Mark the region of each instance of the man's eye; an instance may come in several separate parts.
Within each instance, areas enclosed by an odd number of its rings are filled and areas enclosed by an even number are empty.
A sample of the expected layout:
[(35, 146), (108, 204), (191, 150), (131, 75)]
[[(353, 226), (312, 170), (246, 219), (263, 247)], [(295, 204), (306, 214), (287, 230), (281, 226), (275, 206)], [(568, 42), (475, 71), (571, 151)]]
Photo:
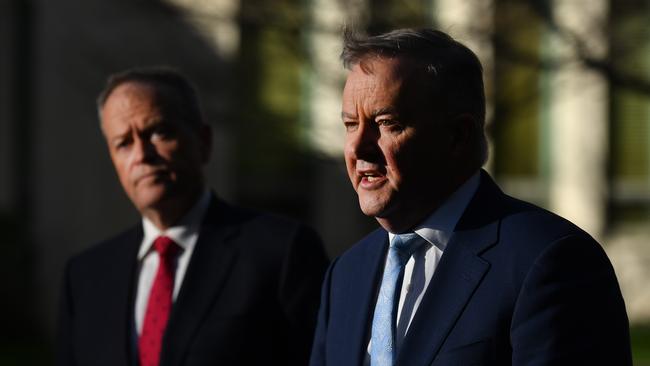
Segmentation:
[(397, 120), (391, 119), (380, 119), (376, 121), (376, 122), (378, 126), (393, 129), (403, 129), (403, 127)]
[(151, 138), (154, 140), (163, 140), (168, 139), (172, 136), (172, 132), (169, 128), (163, 127), (162, 127), (155, 129), (151, 134)]
[(352, 121), (344, 121), (343, 125), (344, 124), (346, 131), (351, 132), (356, 130), (358, 126), (358, 122)]
[(125, 140), (121, 140), (117, 141), (114, 145), (116, 149), (121, 150), (119, 149), (123, 149), (129, 146), (130, 145), (130, 141), (126, 139)]

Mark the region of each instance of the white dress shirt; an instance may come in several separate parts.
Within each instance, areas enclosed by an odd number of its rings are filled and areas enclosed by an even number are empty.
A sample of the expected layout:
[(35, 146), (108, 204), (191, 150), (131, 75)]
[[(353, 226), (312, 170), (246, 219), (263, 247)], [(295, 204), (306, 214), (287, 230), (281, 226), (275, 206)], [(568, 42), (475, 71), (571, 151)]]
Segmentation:
[[(396, 349), (399, 349), (404, 339), (419, 305), (458, 222), (477, 189), (480, 181), (480, 175), (478, 171), (464, 183), (435, 211), (419, 225), (413, 231), (427, 241), (417, 249), (405, 265), (398, 307), (395, 341)], [(368, 343), (365, 365), (369, 365), (369, 357), (370, 343)], [(389, 243), (393, 241), (394, 234), (389, 232)]]
[(135, 308), (135, 323), (138, 337), (141, 333), (150, 292), (158, 269), (159, 257), (153, 246), (154, 240), (160, 236), (166, 236), (171, 239), (182, 249), (176, 259), (176, 267), (174, 279), (174, 287), (171, 301), (175, 301), (178, 294), (197, 240), (202, 220), (210, 204), (211, 194), (206, 191), (176, 226), (171, 227), (163, 231), (158, 228), (147, 218), (142, 219), (144, 235), (138, 252), (139, 270), (137, 281)]

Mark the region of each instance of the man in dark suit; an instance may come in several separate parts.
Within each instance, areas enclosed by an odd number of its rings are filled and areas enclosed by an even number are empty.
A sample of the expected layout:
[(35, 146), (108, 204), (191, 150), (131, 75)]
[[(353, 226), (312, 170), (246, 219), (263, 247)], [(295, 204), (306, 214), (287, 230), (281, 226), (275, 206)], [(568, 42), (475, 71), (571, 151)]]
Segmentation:
[(342, 116), (346, 132), (345, 157), (348, 173), (364, 214), (375, 217), (381, 226), (332, 263), (323, 284), (318, 324), (311, 358), (311, 366), (382, 365), (466, 365), (631, 365), (628, 323), (624, 304), (612, 266), (599, 244), (575, 225), (547, 211), (505, 195), (481, 167), (488, 156), (484, 131), (485, 105), (480, 62), (470, 50), (442, 32), (430, 30), (399, 30), (369, 38), (346, 34), (342, 59), (349, 72), (343, 93)]
[(303, 365), (307, 363), (316, 319), (320, 287), (327, 262), (320, 240), (312, 230), (290, 220), (234, 207), (217, 198), (206, 188), (202, 169), (210, 154), (211, 130), (204, 122), (197, 97), (191, 84), (180, 74), (169, 69), (149, 68), (129, 70), (112, 76), (98, 100), (102, 129), (119, 179), (128, 197), (142, 215), (142, 223), (73, 257), (66, 268), (59, 325), (57, 360), (58, 365), (152, 365)]

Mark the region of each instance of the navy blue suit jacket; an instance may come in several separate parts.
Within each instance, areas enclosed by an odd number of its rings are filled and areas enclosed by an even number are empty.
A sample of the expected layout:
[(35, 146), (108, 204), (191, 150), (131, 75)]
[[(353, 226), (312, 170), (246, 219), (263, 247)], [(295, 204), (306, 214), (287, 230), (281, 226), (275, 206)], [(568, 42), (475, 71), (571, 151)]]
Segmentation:
[[(397, 365), (421, 366), (472, 365), (631, 365), (628, 322), (625, 307), (613, 269), (601, 246), (587, 234), (569, 222), (547, 211), (503, 194), (486, 173), (482, 172), (480, 186), (456, 227), (416, 313), (397, 357)], [(362, 365), (369, 338), (373, 311), (388, 244), (387, 232), (380, 228), (369, 235), (331, 264), (323, 284), (318, 323), (311, 358), (311, 366), (333, 366)]]
[[(213, 199), (204, 219), (182, 286), (173, 306), (163, 340), (160, 366), (239, 365), (303, 365), (308, 362), (319, 299), (319, 288), (328, 263), (320, 240), (314, 231), (292, 221), (274, 216), (247, 211)], [(90, 249), (72, 259), (67, 265), (62, 293), (56, 365), (65, 366), (124, 366), (137, 364), (134, 334), (133, 307), (137, 268), (137, 252), (143, 236), (141, 224)]]

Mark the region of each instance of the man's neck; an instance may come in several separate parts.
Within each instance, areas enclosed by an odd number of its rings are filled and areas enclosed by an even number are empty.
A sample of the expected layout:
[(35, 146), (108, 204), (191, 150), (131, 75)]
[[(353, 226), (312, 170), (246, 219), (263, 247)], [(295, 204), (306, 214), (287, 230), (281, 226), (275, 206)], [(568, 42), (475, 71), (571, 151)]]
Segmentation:
[(199, 190), (193, 194), (180, 198), (167, 200), (154, 207), (141, 211), (141, 215), (145, 217), (155, 225), (159, 230), (163, 231), (177, 224), (190, 210), (199, 200), (204, 190)]
[(409, 205), (405, 205), (402, 207), (396, 207), (391, 214), (384, 217), (375, 217), (379, 224), (386, 230), (392, 233), (403, 233), (412, 230), (438, 209), (472, 177), (477, 172), (475, 171), (462, 177), (457, 180), (446, 189), (444, 193), (434, 196), (430, 200), (426, 201), (413, 202)]

